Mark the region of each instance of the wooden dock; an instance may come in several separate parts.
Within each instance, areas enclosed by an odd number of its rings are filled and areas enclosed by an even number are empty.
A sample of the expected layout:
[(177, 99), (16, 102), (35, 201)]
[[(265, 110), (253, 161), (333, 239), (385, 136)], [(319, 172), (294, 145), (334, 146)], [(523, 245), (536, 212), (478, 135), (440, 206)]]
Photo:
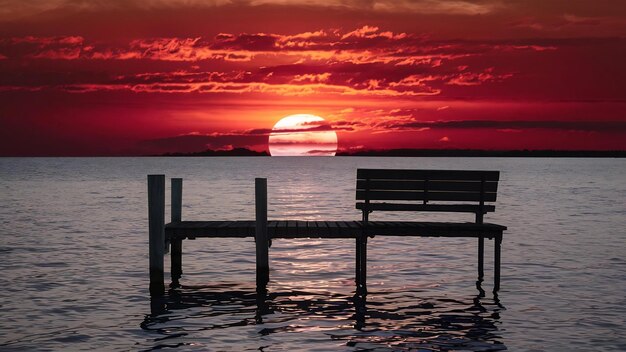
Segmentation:
[[(502, 237), (505, 226), (482, 222), (483, 213), (496, 210), (494, 205), (484, 205), (484, 201), (495, 201), (495, 193), (497, 185), (493, 185), (493, 172), (477, 172), (457, 171), (453, 180), (424, 182), (422, 186), (407, 185), (406, 180), (393, 180), (394, 172), (388, 172), (381, 176), (375, 176), (382, 170), (369, 170), (365, 184), (362, 179), (357, 180), (357, 200), (365, 200), (365, 203), (357, 203), (356, 208), (363, 210), (363, 219), (359, 221), (325, 221), (267, 220), (267, 180), (260, 178), (255, 179), (255, 220), (221, 221), (182, 221), (182, 178), (171, 178), (171, 222), (165, 224), (165, 175), (148, 175), (149, 230), (150, 238), (150, 291), (152, 295), (162, 295), (165, 289), (163, 259), (167, 247), (171, 245), (171, 265), (172, 287), (178, 287), (182, 272), (182, 241), (200, 238), (240, 238), (255, 237), (256, 252), (257, 290), (264, 290), (269, 280), (269, 244), (272, 239), (342, 238), (356, 240), (355, 261), (355, 279), (358, 293), (366, 294), (367, 238), (377, 236), (461, 237), (478, 239), (478, 280), (482, 283), (483, 273), (484, 239), (494, 239), (494, 293), (500, 289), (500, 256)], [(400, 221), (369, 221), (368, 216), (373, 209), (377, 210), (471, 212), (476, 213), (476, 222), (422, 222)], [(479, 205), (457, 204), (427, 204), (432, 200), (442, 200), (451, 201), (478, 201)], [(394, 200), (399, 199), (405, 202), (409, 200), (419, 200), (422, 204), (373, 203), (372, 200)], [(430, 169), (428, 178), (446, 179), (456, 171), (446, 170), (444, 175)], [(388, 190), (391, 185), (402, 190), (390, 194)], [(370, 180), (369, 176), (385, 178), (385, 182)], [(400, 170), (403, 178), (408, 178), (406, 170)], [(423, 173), (411, 177), (424, 179)], [(475, 179), (479, 175), (478, 179), (468, 183), (467, 178)], [(377, 187), (375, 191), (370, 191), (370, 187)], [(425, 192), (429, 199), (423, 199)], [(392, 182), (385, 184), (391, 178)]]

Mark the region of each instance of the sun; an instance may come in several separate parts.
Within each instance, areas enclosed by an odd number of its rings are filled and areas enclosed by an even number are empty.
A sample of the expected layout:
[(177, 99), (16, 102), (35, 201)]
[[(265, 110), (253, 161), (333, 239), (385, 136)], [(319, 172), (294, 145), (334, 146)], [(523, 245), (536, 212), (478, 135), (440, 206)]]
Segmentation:
[(335, 156), (337, 149), (337, 135), (330, 125), (321, 117), (309, 114), (296, 114), (284, 117), (275, 124), (269, 137), (269, 149), (271, 156)]

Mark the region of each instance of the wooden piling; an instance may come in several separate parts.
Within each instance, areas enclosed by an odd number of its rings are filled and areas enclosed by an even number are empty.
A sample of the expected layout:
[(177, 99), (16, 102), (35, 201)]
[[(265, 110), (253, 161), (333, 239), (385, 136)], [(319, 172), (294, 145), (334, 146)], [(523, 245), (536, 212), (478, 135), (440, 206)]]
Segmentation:
[(501, 258), (501, 251), (502, 235), (494, 236), (494, 285), (493, 292), (495, 293), (499, 291), (500, 287), (500, 280)]
[(148, 210), (149, 232), (149, 260), (150, 282), (150, 294), (154, 296), (163, 295), (165, 290), (164, 283), (164, 268), (165, 230), (165, 175), (147, 175), (148, 187)]
[(267, 179), (263, 178), (255, 178), (255, 212), (256, 216), (255, 229), (256, 255), (256, 271), (257, 291), (264, 291), (266, 286), (269, 281), (269, 255), (268, 250), (269, 244), (268, 240), (267, 219)]
[(364, 235), (361, 240), (361, 268), (360, 272), (361, 280), (361, 286), (360, 293), (362, 294), (366, 294), (367, 292), (367, 283), (366, 285), (367, 279), (367, 242), (368, 238), (367, 235)]
[(183, 178), (171, 178), (171, 222), (178, 222), (182, 221), (182, 196)]
[(479, 237), (478, 240), (478, 280), (482, 280), (484, 277), (484, 237)]
[[(357, 295), (366, 294), (366, 289), (367, 245), (368, 230), (367, 225), (369, 221), (369, 211), (365, 210), (362, 213), (362, 232), (356, 236), (356, 273)], [(369, 192), (369, 180), (366, 180), (366, 192)], [(365, 204), (369, 204), (368, 200)]]
[[(484, 237), (480, 236), (478, 239), (478, 280), (482, 281), (484, 277)], [(481, 183), (481, 193), (479, 207), (479, 212), (476, 213), (475, 220), (475, 224), (483, 224), (484, 208), (484, 188), (485, 182), (484, 177)]]
[[(171, 240), (171, 276), (172, 282), (169, 286), (173, 288), (180, 286), (179, 281), (182, 275), (182, 238), (175, 238)], [(171, 178), (171, 222), (178, 222), (182, 221), (182, 190), (183, 182), (182, 178)]]

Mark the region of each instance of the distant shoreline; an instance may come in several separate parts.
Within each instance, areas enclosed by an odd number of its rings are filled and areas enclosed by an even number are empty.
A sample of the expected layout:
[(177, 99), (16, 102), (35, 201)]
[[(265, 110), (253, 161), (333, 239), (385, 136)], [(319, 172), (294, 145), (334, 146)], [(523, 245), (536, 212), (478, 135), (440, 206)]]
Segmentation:
[[(351, 152), (342, 151), (337, 152), (336, 156), (382, 157), (538, 157), (589, 158), (622, 158), (626, 157), (626, 151), (591, 151), (569, 150), (485, 150), (463, 149), (392, 149), (388, 150), (367, 150)], [(199, 152), (185, 153), (168, 153), (157, 156), (178, 157), (222, 157), (245, 156), (271, 156), (266, 152), (259, 152), (244, 148), (236, 148), (231, 150), (208, 150)]]
[[(346, 157), (516, 157), (539, 158), (626, 158), (626, 150), (600, 151), (560, 150), (486, 150), (464, 149), (391, 149), (389, 150), (364, 150), (351, 152), (345, 151), (339, 151), (335, 156)], [(271, 157), (267, 151), (256, 151), (245, 148), (236, 148), (231, 150), (208, 150), (197, 152), (173, 152), (161, 154), (127, 155), (16, 155), (0, 155), (0, 158), (81, 158), (96, 157), (100, 158), (135, 157)], [(312, 152), (311, 156), (316, 156)]]

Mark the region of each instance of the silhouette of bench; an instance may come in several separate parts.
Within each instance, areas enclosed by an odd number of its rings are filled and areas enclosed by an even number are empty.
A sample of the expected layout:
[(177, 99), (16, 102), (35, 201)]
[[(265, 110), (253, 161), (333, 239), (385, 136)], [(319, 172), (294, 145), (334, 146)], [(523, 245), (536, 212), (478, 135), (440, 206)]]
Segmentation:
[[(262, 178), (255, 179), (255, 221), (182, 221), (182, 179), (173, 177), (171, 190), (172, 200), (171, 222), (165, 225), (165, 175), (148, 175), (150, 279), (150, 291), (152, 295), (162, 295), (164, 291), (164, 280), (163, 258), (167, 244), (171, 243), (171, 265), (172, 287), (177, 287), (182, 274), (182, 241), (186, 239), (221, 237), (255, 237), (256, 255), (257, 289), (263, 290), (269, 281), (269, 244), (272, 239), (285, 238), (351, 238), (356, 240), (355, 280), (357, 285), (357, 293), (366, 294), (367, 238), (375, 236), (405, 236), (472, 237), (478, 239), (478, 287), (482, 292), (484, 245), (484, 238), (495, 239), (494, 262), (494, 293), (500, 288), (500, 250), (504, 226), (482, 222), (484, 214), (495, 211), (495, 206), (487, 203), (495, 202), (499, 175), (497, 171), (434, 170), (404, 170), (358, 169), (356, 185), (356, 208), (362, 210), (362, 221), (321, 221), (267, 220), (267, 180)], [(369, 214), (375, 211), (462, 212), (475, 214), (475, 222), (374, 221), (370, 221)]]
[[(502, 234), (506, 227), (499, 225), (483, 223), (483, 218), (486, 213), (495, 211), (495, 205), (488, 204), (496, 201), (499, 171), (439, 170), (357, 169), (356, 192), (356, 208), (362, 211), (362, 235), (356, 240), (356, 284), (362, 291), (366, 291), (367, 247), (367, 238), (376, 235), (413, 236), (478, 237), (478, 288), (484, 277), (484, 238), (494, 239), (494, 293), (500, 289), (500, 259)], [(475, 223), (438, 222), (369, 221), (369, 214), (375, 211), (448, 212), (475, 213)]]

